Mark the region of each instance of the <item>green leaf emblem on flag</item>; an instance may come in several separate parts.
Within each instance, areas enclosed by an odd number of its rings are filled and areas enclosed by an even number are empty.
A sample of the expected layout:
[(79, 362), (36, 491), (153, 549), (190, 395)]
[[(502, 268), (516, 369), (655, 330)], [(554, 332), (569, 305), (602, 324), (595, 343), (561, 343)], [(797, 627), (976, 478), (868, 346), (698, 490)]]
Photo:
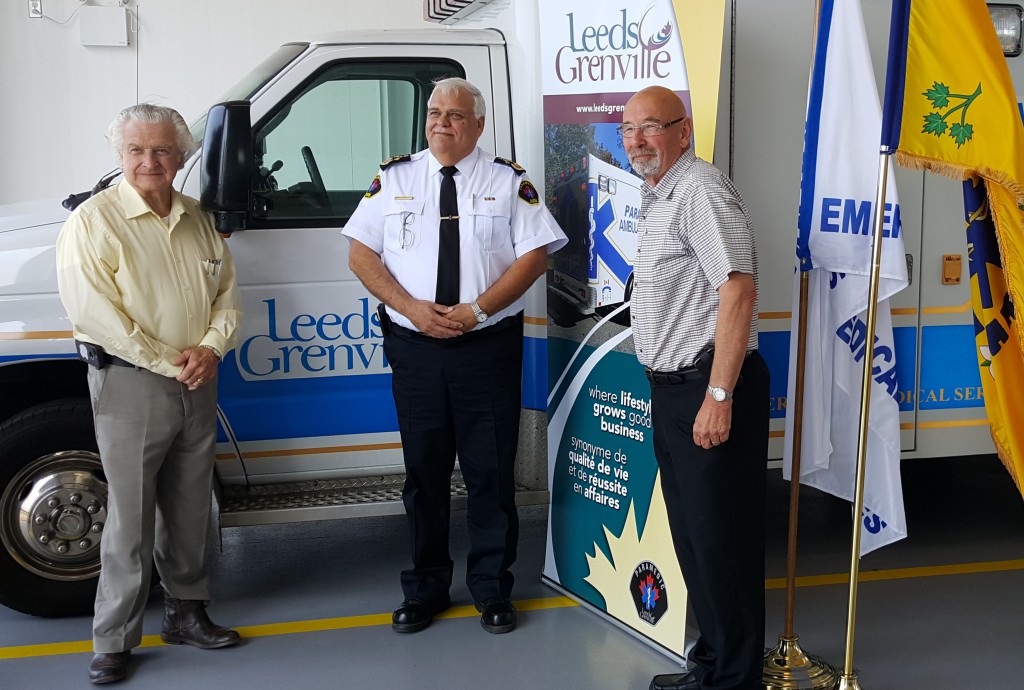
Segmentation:
[[(949, 87), (939, 81), (934, 81), (932, 86), (922, 93), (936, 110), (923, 116), (924, 122), (922, 133), (934, 135), (940, 137), (948, 132), (949, 136), (956, 142), (958, 149), (973, 138), (973, 125), (966, 121), (968, 111), (972, 103), (982, 92), (980, 83), (971, 95), (951, 93)], [(958, 111), (960, 112), (959, 121), (954, 120), (951, 124), (945, 120)], [(950, 107), (951, 98), (962, 101), (954, 106)]]

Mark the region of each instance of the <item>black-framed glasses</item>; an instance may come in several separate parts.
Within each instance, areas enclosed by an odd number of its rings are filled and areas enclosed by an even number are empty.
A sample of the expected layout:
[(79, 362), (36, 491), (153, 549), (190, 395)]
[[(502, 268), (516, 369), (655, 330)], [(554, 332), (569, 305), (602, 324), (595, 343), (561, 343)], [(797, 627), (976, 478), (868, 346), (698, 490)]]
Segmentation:
[(639, 125), (620, 125), (615, 130), (624, 138), (633, 138), (638, 132), (645, 137), (652, 137), (662, 135), (666, 129), (685, 120), (686, 116), (674, 120), (663, 124), (655, 122), (645, 122)]

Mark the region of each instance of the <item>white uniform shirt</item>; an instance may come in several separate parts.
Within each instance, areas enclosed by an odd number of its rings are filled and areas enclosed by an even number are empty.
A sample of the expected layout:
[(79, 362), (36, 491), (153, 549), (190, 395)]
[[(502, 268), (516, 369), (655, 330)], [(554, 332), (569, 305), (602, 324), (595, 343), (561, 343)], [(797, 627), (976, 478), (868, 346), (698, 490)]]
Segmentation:
[[(500, 162), (478, 147), (455, 166), (460, 240), (460, 303), (470, 303), (497, 281), (518, 258), (537, 248), (546, 246), (549, 254), (562, 247), (567, 239), (522, 170)], [(381, 256), (386, 269), (414, 299), (435, 301), (439, 244), (441, 164), (426, 150), (412, 155), (410, 159), (386, 163), (341, 233), (347, 237), (357, 240)], [(486, 327), (523, 309), (525, 301), (523, 297), (494, 315), (476, 328)], [(388, 307), (388, 314), (396, 324), (412, 329), (416, 328), (406, 317)]]

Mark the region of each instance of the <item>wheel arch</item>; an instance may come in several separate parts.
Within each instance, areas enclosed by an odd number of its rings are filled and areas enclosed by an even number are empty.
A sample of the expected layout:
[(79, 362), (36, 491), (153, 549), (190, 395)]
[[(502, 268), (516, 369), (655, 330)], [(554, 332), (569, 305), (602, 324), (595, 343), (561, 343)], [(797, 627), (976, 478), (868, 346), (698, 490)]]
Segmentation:
[(40, 404), (57, 400), (74, 398), (88, 400), (89, 396), (86, 375), (86, 365), (79, 360), (64, 357), (49, 359), (25, 359), (8, 362), (0, 366), (0, 389), (5, 393), (0, 398), (0, 423), (27, 409)]

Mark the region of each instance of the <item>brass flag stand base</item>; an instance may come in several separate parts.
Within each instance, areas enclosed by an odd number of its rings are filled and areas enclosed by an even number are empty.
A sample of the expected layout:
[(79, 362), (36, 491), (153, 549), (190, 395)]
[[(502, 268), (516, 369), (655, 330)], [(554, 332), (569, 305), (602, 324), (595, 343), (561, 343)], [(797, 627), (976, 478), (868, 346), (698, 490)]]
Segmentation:
[(857, 673), (851, 673), (847, 674), (845, 673), (841, 676), (837, 690), (861, 690), (861, 687), (857, 679)]
[(832, 690), (836, 687), (837, 672), (829, 663), (819, 657), (805, 653), (800, 646), (798, 636), (788, 637), (780, 634), (776, 647), (766, 653), (764, 661), (763, 684), (765, 690)]

